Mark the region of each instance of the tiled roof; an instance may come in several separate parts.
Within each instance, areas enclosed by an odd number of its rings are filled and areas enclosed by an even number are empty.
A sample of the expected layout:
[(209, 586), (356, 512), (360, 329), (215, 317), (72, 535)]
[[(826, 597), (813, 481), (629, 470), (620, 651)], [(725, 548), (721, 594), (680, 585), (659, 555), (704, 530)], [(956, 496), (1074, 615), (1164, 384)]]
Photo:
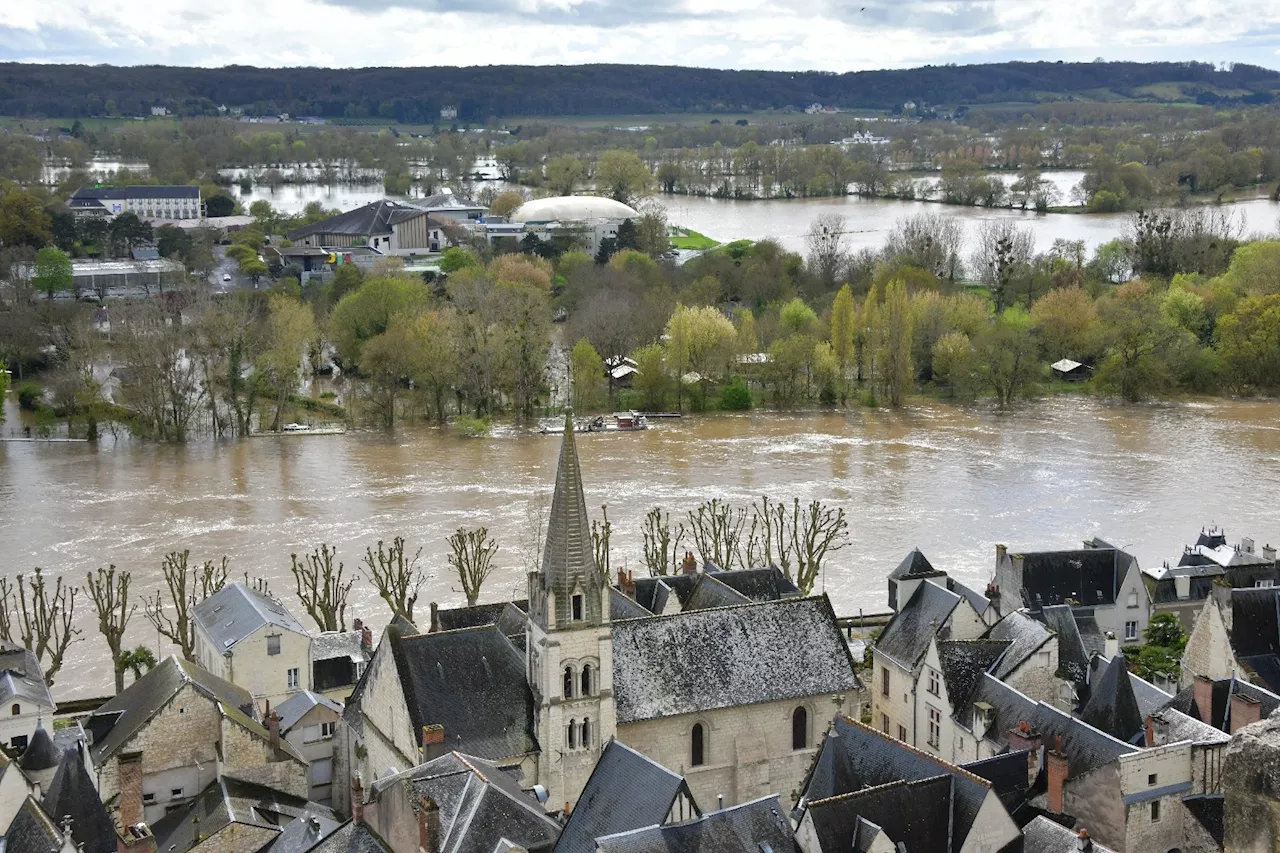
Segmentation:
[(251, 589), (239, 581), (229, 584), (197, 604), (192, 615), (218, 650), (225, 651), (263, 627), (268, 625), (307, 636), (307, 631), (281, 602)]
[(960, 596), (926, 580), (919, 584), (908, 601), (886, 626), (875, 643), (875, 650), (887, 655), (902, 666), (913, 669), (927, 650), (931, 640), (947, 621), (961, 600)]
[(43, 799), (44, 810), (58, 823), (65, 817), (71, 817), (71, 835), (77, 845), (82, 845), (82, 853), (115, 853), (117, 848), (114, 824), (101, 800), (97, 789), (87, 771), (79, 747), (66, 751)]
[(852, 691), (860, 688), (849, 652), (826, 596), (820, 596), (687, 612), (660, 617), (623, 621), (612, 625), (615, 694), (618, 722), (624, 723), (756, 703)]
[(707, 814), (693, 821), (680, 824), (657, 826), (606, 836), (597, 840), (597, 850), (601, 853), (791, 853), (795, 848), (795, 840), (791, 825), (777, 795), (770, 796)]
[(414, 732), (420, 732), (423, 725), (444, 725), (446, 747), (493, 760), (528, 754), (538, 749), (533, 728), (534, 699), (527, 681), (524, 659), (494, 625), (482, 627), (401, 637), (387, 631)]
[(0, 641), (0, 702), (10, 703), (15, 700), (32, 703), (43, 709), (52, 709), (56, 706), (44, 677), (43, 668), (33, 652), (15, 644)]
[(272, 709), (280, 718), (279, 730), (283, 735), (289, 731), (310, 711), (318, 705), (322, 705), (341, 715), (342, 705), (324, 696), (308, 690), (303, 690), (295, 693), (279, 705)]
[(679, 795), (688, 791), (684, 778), (617, 740), (611, 740), (606, 746), (578, 800), (574, 807), (555, 847), (555, 853), (595, 853), (597, 838), (621, 832), (655, 826), (665, 821)]
[(954, 708), (966, 704), (981, 675), (992, 670), (1009, 647), (1009, 641), (999, 640), (960, 640), (956, 641), (942, 641), (937, 644), (941, 669), (949, 700)]
[(1020, 611), (1012, 611), (990, 628), (986, 635), (987, 639), (1008, 641), (1010, 646), (992, 674), (1003, 680), (1016, 670), (1034, 654), (1053, 639), (1053, 635), (1046, 626)]

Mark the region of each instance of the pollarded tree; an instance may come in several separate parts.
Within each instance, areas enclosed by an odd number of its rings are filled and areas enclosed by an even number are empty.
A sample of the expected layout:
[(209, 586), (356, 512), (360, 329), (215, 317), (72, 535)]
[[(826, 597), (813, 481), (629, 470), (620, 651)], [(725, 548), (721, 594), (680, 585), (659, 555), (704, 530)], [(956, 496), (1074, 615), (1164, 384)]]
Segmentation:
[(459, 528), (448, 540), (452, 552), (448, 557), (449, 564), (457, 574), (469, 606), (473, 606), (477, 603), (483, 584), (495, 569), (493, 558), (498, 550), (498, 543), (488, 538), (487, 528), (481, 527), (470, 530)]
[[(162, 560), (162, 571), (168, 594), (167, 600), (159, 590), (149, 597), (144, 597), (144, 613), (157, 632), (179, 646), (185, 659), (195, 662), (195, 623), (192, 615), (196, 604), (221, 589), (227, 581), (228, 558), (224, 555), (219, 564), (207, 559), (199, 568), (190, 565), (189, 550), (168, 553)], [(171, 618), (165, 610), (169, 605), (174, 610)]]
[(124, 674), (127, 668), (124, 660), (123, 637), (128, 625), (136, 610), (136, 606), (129, 603), (130, 572), (124, 570), (117, 573), (116, 566), (111, 565), (106, 569), (98, 568), (96, 573), (87, 573), (85, 591), (91, 602), (98, 620), (99, 630), (108, 645), (112, 660), (116, 694), (124, 690)]
[(602, 520), (591, 520), (591, 534), (595, 561), (598, 572), (606, 584), (611, 582), (610, 540), (611, 539), (612, 525), (608, 518), (607, 505), (601, 505), (602, 515)]
[(735, 507), (714, 497), (688, 512), (688, 524), (696, 547), (704, 562), (711, 562), (725, 570), (730, 570), (743, 562), (742, 536), (746, 518), (746, 509)]
[(347, 598), (354, 581), (350, 579), (344, 582), (342, 578), (344, 567), (340, 561), (334, 569), (336, 549), (323, 544), (299, 560), (297, 553), (291, 555), (291, 572), (295, 578), (297, 595), (307, 611), (322, 632), (346, 631), (345, 614)]
[(669, 513), (664, 513), (661, 508), (654, 507), (646, 515), (642, 527), (643, 555), (645, 564), (651, 576), (662, 576), (676, 573), (679, 567), (681, 546), (686, 533), (684, 524), (679, 522), (673, 530)]
[(42, 569), (37, 567), (32, 575), (18, 574), (13, 585), (5, 578), (0, 578), (0, 608), (4, 614), (0, 624), (0, 635), (7, 641), (20, 643), (23, 647), (32, 651), (45, 667), (44, 677), (50, 687), (62, 665), (66, 651), (70, 644), (78, 639), (82, 631), (72, 627), (77, 589), (69, 585), (64, 587), (62, 578), (57, 578), (51, 590)]
[(409, 559), (405, 555), (405, 543), (402, 537), (396, 536), (389, 547), (384, 547), (383, 539), (378, 541), (376, 553), (372, 548), (367, 548), (364, 563), (381, 598), (386, 602), (394, 617), (398, 615), (412, 624), (413, 612), (421, 587), (427, 578), (419, 566), (419, 560), (422, 552), (420, 547)]

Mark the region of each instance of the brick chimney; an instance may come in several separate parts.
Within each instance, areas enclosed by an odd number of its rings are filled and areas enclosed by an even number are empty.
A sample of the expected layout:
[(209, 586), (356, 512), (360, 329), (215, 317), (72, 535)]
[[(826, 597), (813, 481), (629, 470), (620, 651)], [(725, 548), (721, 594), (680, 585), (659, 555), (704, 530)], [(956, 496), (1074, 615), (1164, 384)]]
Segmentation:
[(1064, 814), (1064, 787), (1069, 774), (1069, 766), (1067, 758), (1062, 752), (1062, 746), (1061, 737), (1057, 737), (1056, 747), (1047, 754), (1047, 807), (1050, 812), (1056, 814)]
[(351, 790), (352, 823), (358, 825), (363, 822), (364, 791), (360, 772), (353, 774)]
[(430, 623), (428, 633), (434, 633), (440, 630), (438, 614), (438, 603), (433, 600), (430, 604)]
[(373, 648), (373, 633), (370, 627), (364, 626), (359, 629), (361, 634), (360, 638), (361, 646), (366, 652), (371, 653)]
[(445, 734), (444, 726), (440, 724), (430, 724), (422, 726), (421, 739), (421, 746), (423, 761), (429, 761), (444, 754)]
[(1006, 734), (1010, 751), (1028, 750), (1027, 763), (1027, 775), (1029, 784), (1033, 784), (1039, 773), (1042, 736), (1035, 728), (1025, 721), (1021, 721)]
[(1152, 715), (1147, 715), (1145, 721), (1145, 735), (1144, 742), (1146, 747), (1151, 747), (1155, 745), (1155, 739), (1154, 720)]
[(118, 775), (120, 811), (119, 815), (121, 826), (128, 827), (144, 822), (144, 814), (142, 800), (142, 752), (122, 753), (118, 759)]
[(1256, 700), (1236, 692), (1231, 698), (1230, 709), (1230, 733), (1233, 734), (1245, 726), (1257, 722), (1261, 719), (1261, 712), (1260, 703)]
[(1200, 719), (1209, 725), (1213, 725), (1213, 692), (1214, 682), (1207, 677), (1196, 675), (1193, 682), (1193, 697), (1199, 711)]
[(634, 600), (636, 596), (636, 586), (634, 580), (633, 572), (629, 569), (626, 573), (626, 579), (624, 587), (625, 594), (630, 598)]
[(363, 620), (357, 617), (353, 619), (353, 630), (358, 632), (362, 631), (363, 627)]
[(686, 553), (681, 565), (681, 570), (683, 574), (695, 574), (698, 570), (698, 564), (696, 559), (689, 550)]
[(1077, 835), (1077, 839), (1076, 848), (1079, 853), (1088, 853), (1093, 850), (1093, 843), (1086, 828), (1081, 828)]
[(440, 853), (441, 823), (439, 808), (435, 801), (428, 797), (424, 797), (419, 800), (416, 810), (419, 833), (419, 850), (423, 853)]
[(281, 719), (277, 713), (273, 711), (269, 711), (265, 721), (265, 726), (268, 733), (269, 742), (272, 752), (272, 760), (278, 760), (281, 756), (280, 733), (280, 725)]

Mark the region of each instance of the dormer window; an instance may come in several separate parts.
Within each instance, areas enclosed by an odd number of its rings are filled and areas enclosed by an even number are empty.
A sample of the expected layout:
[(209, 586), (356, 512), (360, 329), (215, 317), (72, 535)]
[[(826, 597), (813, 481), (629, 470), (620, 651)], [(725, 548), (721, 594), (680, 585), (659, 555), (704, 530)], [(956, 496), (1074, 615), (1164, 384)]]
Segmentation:
[(573, 621), (584, 621), (584, 607), (585, 603), (584, 596), (580, 593), (574, 593), (571, 599), (571, 617)]

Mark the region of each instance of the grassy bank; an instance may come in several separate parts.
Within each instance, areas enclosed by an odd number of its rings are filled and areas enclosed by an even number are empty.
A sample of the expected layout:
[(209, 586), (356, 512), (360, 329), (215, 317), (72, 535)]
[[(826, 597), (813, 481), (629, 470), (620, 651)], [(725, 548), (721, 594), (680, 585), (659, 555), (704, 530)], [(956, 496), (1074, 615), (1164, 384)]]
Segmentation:
[(721, 245), (719, 242), (700, 233), (689, 229), (679, 228), (676, 236), (673, 236), (671, 242), (673, 247), (680, 250), (694, 250), (705, 251)]

